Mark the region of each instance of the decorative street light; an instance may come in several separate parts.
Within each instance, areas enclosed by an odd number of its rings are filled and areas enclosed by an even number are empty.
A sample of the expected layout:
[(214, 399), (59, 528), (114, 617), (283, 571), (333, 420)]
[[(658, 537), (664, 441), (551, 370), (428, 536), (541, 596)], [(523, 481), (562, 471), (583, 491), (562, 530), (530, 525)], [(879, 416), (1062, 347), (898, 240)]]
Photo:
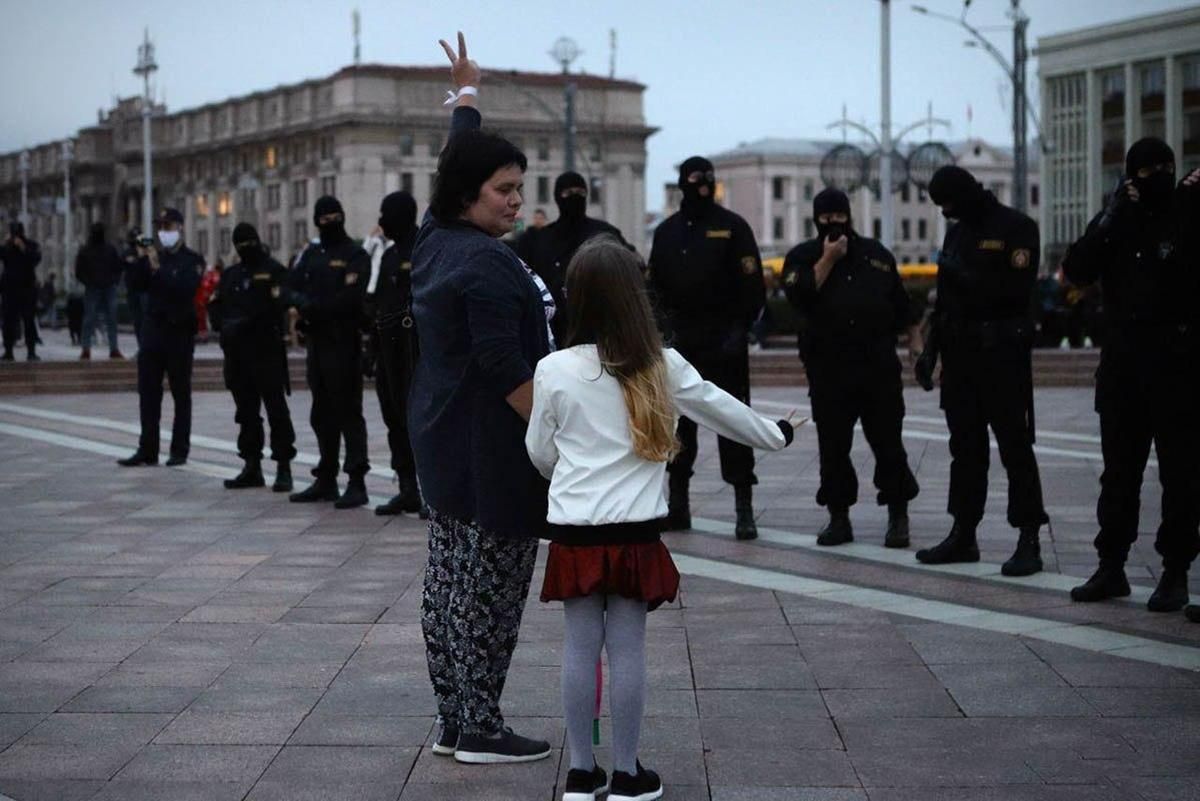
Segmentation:
[(64, 235), (63, 250), (64, 258), (63, 271), (63, 288), (69, 292), (72, 287), (74, 275), (72, 260), (72, 252), (74, 241), (72, 222), (71, 182), (70, 177), (71, 164), (74, 156), (74, 144), (72, 140), (68, 139), (63, 141), (61, 154), (63, 166), (64, 184)]
[(152, 229), (153, 196), (152, 191), (151, 119), (153, 113), (150, 89), (150, 76), (158, 67), (155, 61), (154, 50), (146, 29), (144, 35), (144, 42), (138, 47), (138, 63), (132, 71), (144, 79), (144, 90), (142, 105), (143, 133), (143, 170), (144, 188), (142, 222), (144, 235), (149, 235)]
[(548, 54), (561, 66), (562, 72), (566, 80), (564, 86), (564, 171), (573, 171), (575, 167), (575, 105), (576, 85), (570, 77), (570, 65), (582, 52), (575, 41), (567, 37), (560, 37), (555, 42)]

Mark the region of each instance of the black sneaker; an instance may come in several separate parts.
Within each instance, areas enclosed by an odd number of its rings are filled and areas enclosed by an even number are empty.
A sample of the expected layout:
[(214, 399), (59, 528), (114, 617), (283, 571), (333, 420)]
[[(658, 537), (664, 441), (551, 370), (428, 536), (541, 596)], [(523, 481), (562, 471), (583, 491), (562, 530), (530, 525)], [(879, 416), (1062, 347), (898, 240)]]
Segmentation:
[(459, 730), (457, 725), (447, 722), (439, 716), (437, 720), (438, 730), (438, 735), (431, 749), (433, 754), (440, 756), (450, 756), (455, 754), (459, 738)]
[(493, 764), (531, 762), (548, 757), (551, 752), (549, 742), (522, 737), (514, 733), (511, 728), (505, 727), (496, 735), (491, 737), (478, 734), (460, 734), (454, 756), (457, 762), (472, 764)]
[(609, 801), (655, 801), (663, 796), (663, 788), (661, 780), (655, 772), (646, 769), (637, 761), (637, 775), (632, 775), (619, 771), (614, 771), (608, 797)]
[(596, 764), (591, 771), (583, 769), (573, 769), (568, 772), (562, 801), (595, 801), (596, 797), (607, 792), (609, 788), (608, 778), (606, 772)]

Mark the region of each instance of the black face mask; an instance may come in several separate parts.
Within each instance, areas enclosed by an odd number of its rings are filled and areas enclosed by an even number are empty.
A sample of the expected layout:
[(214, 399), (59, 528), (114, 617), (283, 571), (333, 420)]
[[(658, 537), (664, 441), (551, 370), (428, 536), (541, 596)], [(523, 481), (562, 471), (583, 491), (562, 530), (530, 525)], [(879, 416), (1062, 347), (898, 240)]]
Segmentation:
[(1156, 172), (1144, 178), (1136, 177), (1132, 179), (1133, 186), (1137, 189), (1140, 197), (1146, 203), (1148, 208), (1155, 210), (1164, 208), (1169, 203), (1175, 188), (1174, 174), (1167, 172)]
[(385, 236), (394, 242), (400, 242), (416, 230), (416, 202), (408, 192), (398, 191), (385, 196), (381, 204), (380, 211), (379, 224)]
[(254, 264), (260, 261), (265, 255), (261, 247), (257, 244), (250, 244), (234, 248), (235, 249), (241, 262), (247, 264)]
[[(713, 176), (713, 165), (708, 160), (701, 157), (691, 157), (683, 162), (680, 168), (680, 176), (678, 185), (682, 193), (682, 208), (686, 211), (694, 213), (709, 210), (715, 203), (715, 176)], [(688, 181), (688, 176), (696, 172), (704, 173), (705, 177), (700, 181), (693, 183)], [(707, 194), (701, 194), (701, 188), (707, 188)]]
[(318, 226), (319, 235), (321, 243), (326, 246), (337, 244), (348, 238), (345, 231), (344, 222), (339, 220), (331, 222)]
[(848, 223), (836, 223), (818, 224), (817, 229), (819, 237), (823, 240), (836, 241), (844, 236), (848, 239), (854, 234)]
[(560, 197), (556, 200), (559, 211), (560, 220), (569, 223), (574, 223), (582, 221), (586, 215), (587, 200), (584, 196), (573, 194), (566, 197)]

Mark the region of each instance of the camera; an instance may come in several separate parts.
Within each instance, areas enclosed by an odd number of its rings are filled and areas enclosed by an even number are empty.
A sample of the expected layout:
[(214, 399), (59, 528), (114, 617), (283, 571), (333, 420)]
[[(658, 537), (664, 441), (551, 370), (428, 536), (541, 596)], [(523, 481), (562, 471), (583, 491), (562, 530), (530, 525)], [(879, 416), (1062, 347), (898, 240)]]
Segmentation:
[(137, 239), (137, 245), (144, 248), (148, 248), (152, 246), (154, 241), (152, 237), (146, 236), (142, 236)]

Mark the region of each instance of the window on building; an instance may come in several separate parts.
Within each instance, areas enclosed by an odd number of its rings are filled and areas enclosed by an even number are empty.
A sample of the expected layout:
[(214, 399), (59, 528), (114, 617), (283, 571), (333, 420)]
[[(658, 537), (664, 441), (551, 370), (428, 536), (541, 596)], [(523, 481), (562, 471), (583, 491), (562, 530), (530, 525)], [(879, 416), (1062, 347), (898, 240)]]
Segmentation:
[(777, 176), (772, 178), (772, 198), (775, 200), (784, 200), (785, 185), (785, 181), (783, 177)]
[(293, 143), (291, 147), (291, 160), (293, 164), (303, 164), (307, 158), (307, 144), (305, 140), (300, 140)]
[(227, 227), (222, 227), (219, 232), (219, 252), (222, 256), (229, 253), (232, 248), (231, 239), (231, 229)]
[(429, 143), (429, 152), (431, 156), (436, 157), (440, 154), (443, 146), (442, 135), (439, 133), (435, 133), (430, 136)]
[(218, 194), (217, 207), (217, 212), (219, 217), (227, 217), (233, 212), (230, 192), (226, 191)]
[(900, 191), (901, 197), (901, 201), (905, 203), (910, 203), (910, 185), (906, 180), (901, 186)]
[[(804, 233), (805, 239), (811, 239), (815, 238), (815, 233), (814, 222), (812, 218), (806, 218), (804, 222)], [(811, 187), (811, 184), (808, 184), (807, 187)]]
[(197, 251), (203, 258), (207, 260), (209, 247), (209, 239), (208, 232), (205, 228), (198, 231), (197, 238)]
[(196, 217), (204, 218), (208, 217), (210, 213), (209, 199), (207, 193), (199, 193), (195, 199)]
[(925, 240), (928, 236), (928, 227), (927, 220), (923, 219), (918, 219), (918, 232), (917, 236), (918, 240)]
[(322, 136), (319, 141), (319, 149), (320, 159), (323, 161), (332, 159), (334, 156), (334, 140), (332, 136)]
[(281, 247), (281, 228), (280, 224), (276, 222), (268, 223), (267, 230), (267, 236), (268, 246), (273, 252), (278, 252)]
[(550, 157), (550, 139), (547, 137), (540, 137), (537, 141), (537, 158), (541, 161), (548, 161)]
[(872, 236), (876, 239), (880, 239), (882, 235), (882, 230), (881, 219), (877, 217), (878, 218), (874, 218), (873, 223), (872, 229), (873, 233)]
[(812, 200), (814, 196), (814, 185), (812, 181), (806, 181), (804, 185), (804, 200)]
[(295, 220), (293, 223), (293, 250), (301, 250), (307, 242), (308, 228), (306, 220)]
[(911, 219), (901, 219), (901, 237), (903, 241), (911, 241)]
[(546, 176), (538, 176), (536, 181), (537, 191), (537, 203), (546, 204), (550, 202), (550, 189), (549, 178)]
[(603, 189), (603, 183), (601, 178), (597, 176), (592, 176), (589, 181), (589, 203), (593, 203), (599, 205), (603, 203), (602, 191)]
[(253, 212), (256, 208), (256, 190), (251, 188), (241, 190), (241, 207), (245, 213)]
[(336, 196), (336, 176), (331, 175), (321, 177), (321, 194), (327, 196)]
[(1040, 200), (1040, 190), (1038, 184), (1035, 183), (1030, 185), (1030, 203), (1031, 207), (1038, 207)]
[(912, 261), (911, 257), (907, 255), (902, 255), (900, 261), (901, 265), (907, 265), (913, 262)]
[(292, 181), (292, 207), (303, 207), (307, 205), (307, 182), (304, 178)]
[(403, 172), (400, 177), (400, 186), (401, 190), (411, 194), (413, 193), (414, 179), (413, 173), (409, 172)]
[(266, 168), (273, 169), (277, 167), (277, 149), (273, 146), (267, 146), (265, 153), (265, 159), (264, 159)]
[(278, 210), (281, 205), (281, 195), (280, 184), (275, 183), (267, 185), (267, 206), (268, 210)]
[(1183, 134), (1181, 161), (1182, 173), (1200, 166), (1200, 58), (1192, 58), (1180, 62), (1181, 79)]
[(601, 162), (603, 155), (603, 148), (601, 139), (597, 138), (593, 138), (590, 140), (589, 155), (589, 159), (594, 162)]
[(773, 218), (772, 231), (772, 238), (777, 241), (784, 239), (784, 221), (782, 217), (777, 216)]
[(401, 156), (412, 156), (414, 151), (414, 137), (410, 134), (401, 134), (399, 137), (399, 147)]
[(920, 204), (927, 202), (927, 193), (925, 187), (918, 187), (917, 202)]

